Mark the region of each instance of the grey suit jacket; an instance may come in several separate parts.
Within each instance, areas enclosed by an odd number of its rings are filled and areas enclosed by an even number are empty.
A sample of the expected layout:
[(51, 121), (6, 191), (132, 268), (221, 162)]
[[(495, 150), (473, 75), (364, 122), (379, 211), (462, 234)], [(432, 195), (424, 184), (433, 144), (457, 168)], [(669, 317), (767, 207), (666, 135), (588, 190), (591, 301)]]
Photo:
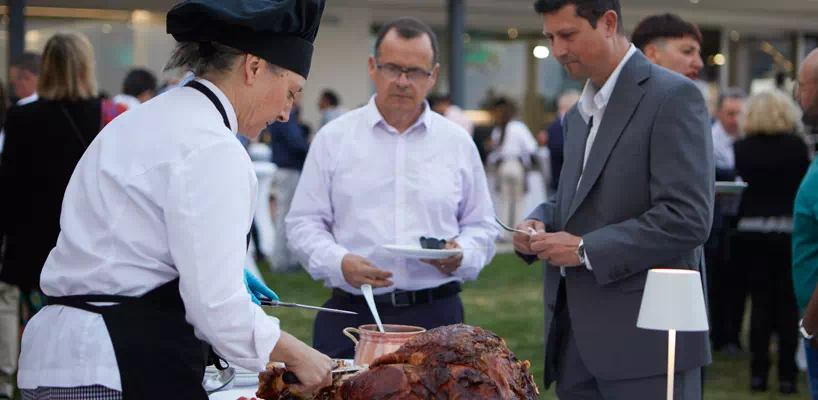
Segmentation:
[[(677, 268), (703, 271), (703, 247), (711, 228), (715, 185), (712, 141), (706, 104), (700, 92), (691, 80), (649, 62), (638, 50), (624, 66), (606, 109), (583, 174), (582, 167), (588, 129), (576, 106), (567, 113), (564, 122), (565, 135), (564, 164), (555, 203), (542, 203), (528, 218), (544, 221), (548, 232), (565, 231), (583, 238), (585, 250), (593, 270), (582, 267), (566, 268), (565, 286), (572, 329), (583, 361), (594, 376), (608, 380), (620, 380), (664, 374), (667, 367), (667, 333), (640, 329), (636, 325), (648, 269), (656, 268)], [(680, 333), (677, 338), (676, 369), (681, 371), (710, 364), (711, 356), (707, 333)], [(555, 327), (552, 323), (560, 279), (560, 268), (545, 265), (546, 339)], [(546, 387), (556, 377), (546, 375)]]

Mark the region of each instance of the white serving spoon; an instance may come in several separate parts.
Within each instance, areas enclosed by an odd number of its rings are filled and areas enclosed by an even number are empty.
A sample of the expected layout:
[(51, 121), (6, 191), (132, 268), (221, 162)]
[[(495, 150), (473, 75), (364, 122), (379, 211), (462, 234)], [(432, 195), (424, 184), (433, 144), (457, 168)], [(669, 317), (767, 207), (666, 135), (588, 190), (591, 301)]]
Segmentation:
[(385, 331), (381, 322), (376, 306), (372, 290), (372, 286), (369, 284), (365, 284), (360, 287), (364, 296), (371, 312), (374, 318), (381, 333), (384, 333)]

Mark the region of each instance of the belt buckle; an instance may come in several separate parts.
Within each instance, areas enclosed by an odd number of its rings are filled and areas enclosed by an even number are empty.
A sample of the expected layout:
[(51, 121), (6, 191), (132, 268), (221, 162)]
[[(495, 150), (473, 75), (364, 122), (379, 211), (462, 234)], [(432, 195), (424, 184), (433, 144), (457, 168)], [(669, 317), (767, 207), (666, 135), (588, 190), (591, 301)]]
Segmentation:
[[(400, 291), (396, 290), (391, 293), (391, 300), (392, 306), (398, 308), (407, 307), (412, 305), (416, 303), (416, 293), (412, 291), (409, 292), (405, 291)], [(411, 294), (411, 301), (405, 304), (401, 303), (397, 303), (396, 294), (405, 294)]]

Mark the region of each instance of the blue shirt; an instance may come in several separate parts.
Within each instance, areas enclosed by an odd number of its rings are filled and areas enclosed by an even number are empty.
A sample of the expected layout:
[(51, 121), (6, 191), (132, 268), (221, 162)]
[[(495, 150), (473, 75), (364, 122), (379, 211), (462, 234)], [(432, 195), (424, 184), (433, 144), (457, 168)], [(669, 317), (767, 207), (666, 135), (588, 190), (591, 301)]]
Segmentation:
[(293, 110), (287, 123), (278, 122), (268, 125), (267, 129), (271, 137), (272, 162), (279, 168), (302, 170), (307, 154), (309, 146), (303, 130), (296, 120), (294, 110)]

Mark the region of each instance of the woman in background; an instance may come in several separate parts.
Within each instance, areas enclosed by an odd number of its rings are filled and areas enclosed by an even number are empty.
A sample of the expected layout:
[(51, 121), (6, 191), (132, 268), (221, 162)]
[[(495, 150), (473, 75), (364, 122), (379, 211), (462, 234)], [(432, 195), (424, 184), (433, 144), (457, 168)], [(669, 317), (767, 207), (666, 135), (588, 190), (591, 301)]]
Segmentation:
[[(516, 106), (510, 99), (500, 98), (493, 103), (491, 108), (496, 125), (491, 135), (492, 150), (488, 157), (488, 164), (492, 167), (499, 191), (499, 200), (497, 204), (497, 213), (499, 218), (507, 224), (515, 225), (525, 219), (524, 198), (526, 190), (526, 170), (531, 167), (532, 157), (537, 149), (537, 142), (528, 127), (522, 122), (515, 119), (517, 112)], [(501, 241), (509, 238), (504, 232)]]
[(737, 270), (747, 271), (752, 302), (750, 335), (751, 363), (751, 392), (767, 391), (770, 365), (769, 345), (773, 332), (778, 339), (778, 375), (779, 391), (783, 394), (797, 394), (796, 377), (798, 372), (795, 361), (798, 337), (798, 314), (791, 276), (791, 244), (793, 205), (800, 183), (810, 164), (808, 147), (803, 138), (794, 133), (801, 112), (787, 94), (778, 90), (771, 90), (751, 96), (740, 118), (741, 131), (745, 132), (745, 138), (734, 144), (736, 173), (749, 185), (742, 198), (739, 214), (738, 232), (735, 238), (734, 259)]
[[(60, 232), (59, 219), (64, 192), (77, 163), (87, 147), (106, 123), (123, 111), (98, 98), (93, 48), (87, 38), (79, 33), (55, 34), (46, 44), (43, 56), (38, 87), (39, 100), (10, 110), (5, 125), (6, 141), (0, 169), (0, 191), (14, 195), (0, 197), (0, 234), (6, 235), (6, 248), (0, 280), (18, 286), (24, 294), (39, 291), (39, 278), (42, 267)], [(25, 296), (35, 309), (40, 305), (29, 296)]]

